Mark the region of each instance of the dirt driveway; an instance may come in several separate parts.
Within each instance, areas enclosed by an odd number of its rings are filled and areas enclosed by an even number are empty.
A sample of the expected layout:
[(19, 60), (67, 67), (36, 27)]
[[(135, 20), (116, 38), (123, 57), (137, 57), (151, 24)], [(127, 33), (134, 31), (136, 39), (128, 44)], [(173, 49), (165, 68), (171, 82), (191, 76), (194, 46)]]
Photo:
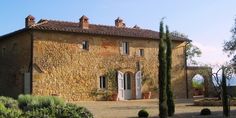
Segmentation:
[[(159, 115), (158, 108), (158, 100), (154, 99), (150, 99), (148, 100), (140, 100), (120, 101), (90, 101), (76, 102), (78, 105), (83, 106), (87, 108), (94, 114), (95, 118), (136, 118), (137, 116), (138, 111), (142, 109), (146, 109), (148, 111), (151, 118), (158, 118), (158, 113)], [(222, 107), (202, 107), (192, 106), (192, 100), (176, 100), (176, 109), (175, 116), (172, 118), (222, 118)], [(208, 108), (212, 111), (212, 115), (205, 117), (199, 115), (199, 113), (202, 108)], [(231, 107), (231, 117), (229, 118), (236, 118), (236, 107)]]

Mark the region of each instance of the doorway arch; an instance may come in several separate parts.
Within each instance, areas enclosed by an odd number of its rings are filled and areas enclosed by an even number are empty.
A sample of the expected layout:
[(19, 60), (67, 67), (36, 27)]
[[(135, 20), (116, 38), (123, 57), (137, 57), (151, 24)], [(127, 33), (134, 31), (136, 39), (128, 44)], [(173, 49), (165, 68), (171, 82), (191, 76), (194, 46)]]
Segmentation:
[(203, 97), (204, 95), (205, 88), (204, 83), (204, 77), (202, 75), (198, 74), (197, 74), (193, 76), (192, 81), (193, 95), (193, 97)]
[(195, 75), (199, 74), (200, 75), (204, 78), (204, 94), (203, 92), (204, 97), (212, 97), (216, 95), (216, 93), (214, 89), (212, 78), (212, 68), (205, 66), (188, 66), (187, 69), (187, 79), (186, 92), (188, 97), (189, 95), (189, 98), (192, 98), (194, 94), (194, 91), (192, 85), (192, 79)]

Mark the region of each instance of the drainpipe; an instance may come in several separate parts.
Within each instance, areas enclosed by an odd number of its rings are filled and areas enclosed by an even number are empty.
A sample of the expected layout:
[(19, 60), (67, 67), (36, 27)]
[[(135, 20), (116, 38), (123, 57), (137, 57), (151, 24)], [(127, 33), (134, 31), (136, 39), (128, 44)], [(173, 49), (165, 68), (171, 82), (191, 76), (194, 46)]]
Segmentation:
[(192, 40), (187, 40), (185, 46), (184, 45), (185, 49), (184, 47), (185, 59), (185, 72), (186, 86), (186, 98), (188, 99), (189, 98), (189, 94), (188, 81), (187, 67), (187, 52), (186, 54), (187, 49), (187, 45), (192, 42), (190, 41)]
[(31, 51), (30, 54), (31, 52), (30, 57), (29, 71), (30, 73), (30, 94), (34, 93), (33, 92), (32, 88), (33, 90), (33, 45), (34, 35), (32, 30), (30, 30), (30, 35), (31, 41), (30, 39), (31, 43), (30, 41), (31, 45), (30, 49), (31, 47)]

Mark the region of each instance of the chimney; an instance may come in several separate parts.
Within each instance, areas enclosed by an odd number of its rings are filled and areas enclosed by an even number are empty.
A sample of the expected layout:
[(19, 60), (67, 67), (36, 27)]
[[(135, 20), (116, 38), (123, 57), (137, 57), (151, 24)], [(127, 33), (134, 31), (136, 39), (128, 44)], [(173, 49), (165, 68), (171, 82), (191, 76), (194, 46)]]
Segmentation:
[(136, 29), (140, 29), (141, 28), (137, 25), (136, 25), (132, 28)]
[(119, 17), (115, 20), (115, 26), (119, 28), (124, 28), (126, 26), (124, 22), (123, 24), (123, 20)]
[(89, 29), (89, 23), (88, 19), (84, 14), (80, 19), (79, 26), (80, 28), (85, 29)]
[(35, 18), (31, 15), (30, 15), (26, 17), (25, 20), (25, 28), (27, 28), (35, 24)]

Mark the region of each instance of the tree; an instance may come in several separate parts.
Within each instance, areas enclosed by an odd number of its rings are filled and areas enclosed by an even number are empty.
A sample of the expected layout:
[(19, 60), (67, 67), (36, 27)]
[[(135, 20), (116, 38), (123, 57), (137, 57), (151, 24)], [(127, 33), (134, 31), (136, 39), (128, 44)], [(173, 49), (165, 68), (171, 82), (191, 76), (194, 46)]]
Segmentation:
[(159, 72), (158, 76), (159, 82), (158, 80), (159, 86), (159, 114), (160, 118), (167, 118), (168, 112), (167, 102), (166, 85), (166, 56), (165, 52), (166, 50), (164, 42), (164, 34), (163, 21), (161, 21), (160, 24), (160, 34), (159, 34), (160, 36), (159, 51), (158, 57), (159, 61)]
[[(199, 63), (195, 60), (193, 59), (196, 57), (200, 57), (202, 53), (200, 49), (196, 46), (191, 43), (188, 43), (186, 46), (186, 53), (187, 65), (196, 65)], [(182, 38), (184, 39), (188, 39), (188, 36), (184, 34), (177, 31), (174, 31), (170, 33), (172, 37)]]
[(223, 107), (223, 112), (224, 116), (228, 117), (229, 115), (229, 111), (228, 96), (227, 92), (226, 79), (226, 73), (225, 72), (226, 68), (224, 67), (222, 67), (222, 99), (223, 97), (222, 101)]
[(223, 84), (223, 78), (222, 74), (219, 73), (221, 72), (223, 73), (222, 71), (224, 70), (224, 74), (226, 75), (224, 75), (228, 81), (229, 80), (233, 78), (232, 77), (235, 72), (235, 70), (233, 66), (231, 65), (223, 65), (225, 66), (221, 66), (215, 73), (212, 73), (212, 79), (213, 77), (212, 81), (214, 88), (217, 94), (218, 99), (222, 99), (222, 93), (223, 95), (222, 91), (223, 92), (222, 88)]
[(200, 57), (202, 53), (200, 49), (196, 46), (191, 43), (188, 43), (186, 46), (186, 54), (187, 58), (186, 56), (187, 60), (187, 65), (197, 65), (198, 63), (195, 59), (194, 61), (194, 57)]
[(224, 42), (223, 51), (227, 52), (229, 55), (227, 56), (233, 56), (233, 59), (232, 57), (231, 61), (235, 66), (236, 64), (236, 57), (235, 53), (236, 47), (236, 19), (235, 17), (234, 26), (231, 30), (232, 35), (231, 40), (227, 41)]
[(172, 58), (172, 44), (169, 34), (169, 30), (167, 25), (166, 28), (166, 38), (165, 36), (166, 41), (166, 45), (167, 49), (166, 54), (167, 72), (167, 85), (166, 89), (167, 97), (168, 113), (168, 116), (173, 116), (175, 111), (175, 107), (173, 98), (173, 94), (171, 86), (171, 74)]

